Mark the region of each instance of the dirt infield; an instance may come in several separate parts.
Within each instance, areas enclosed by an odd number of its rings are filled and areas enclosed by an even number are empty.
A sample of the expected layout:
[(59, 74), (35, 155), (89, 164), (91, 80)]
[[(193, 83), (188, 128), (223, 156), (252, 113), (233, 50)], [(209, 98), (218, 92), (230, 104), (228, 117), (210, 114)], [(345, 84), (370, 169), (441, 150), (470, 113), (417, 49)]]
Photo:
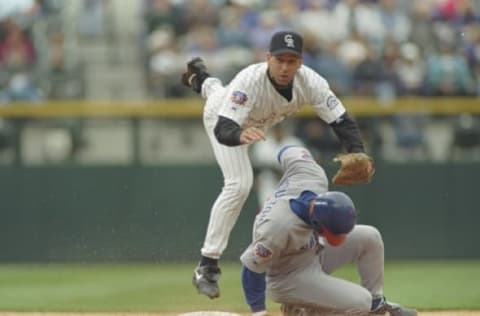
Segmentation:
[[(56, 313), (46, 312), (0, 312), (0, 316), (176, 316), (179, 314), (173, 313), (160, 313), (162, 312), (154, 313), (120, 313), (122, 312), (114, 313), (62, 313), (54, 312)], [(419, 312), (419, 316), (480, 316), (480, 311), (455, 311), (423, 311)], [(268, 315), (275, 316), (281, 316), (281, 313), (271, 313)], [(243, 315), (247, 316), (250, 314), (245, 314)]]

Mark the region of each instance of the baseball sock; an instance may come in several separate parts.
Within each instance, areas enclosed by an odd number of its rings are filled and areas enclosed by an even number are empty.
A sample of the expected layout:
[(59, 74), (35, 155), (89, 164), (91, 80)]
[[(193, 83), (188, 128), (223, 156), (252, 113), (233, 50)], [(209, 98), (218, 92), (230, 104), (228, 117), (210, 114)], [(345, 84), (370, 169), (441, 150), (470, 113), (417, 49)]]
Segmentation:
[(218, 266), (218, 259), (209, 258), (209, 257), (202, 256), (201, 258), (200, 265), (201, 266), (209, 265), (210, 266)]

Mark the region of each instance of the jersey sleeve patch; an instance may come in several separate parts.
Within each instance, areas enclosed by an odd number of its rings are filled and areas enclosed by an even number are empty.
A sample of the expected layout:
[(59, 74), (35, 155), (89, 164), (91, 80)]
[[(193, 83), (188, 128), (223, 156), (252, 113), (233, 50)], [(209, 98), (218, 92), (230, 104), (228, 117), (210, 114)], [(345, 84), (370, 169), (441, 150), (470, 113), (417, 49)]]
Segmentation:
[(239, 105), (243, 105), (247, 102), (248, 98), (246, 94), (246, 93), (237, 90), (232, 92), (230, 99), (233, 103)]
[(314, 160), (311, 154), (308, 150), (304, 149), (302, 149), (301, 154), (302, 159), (305, 160), (310, 161), (314, 161)]
[(328, 108), (331, 110), (335, 109), (339, 104), (340, 103), (337, 97), (332, 95), (329, 95), (326, 102)]
[(257, 263), (261, 263), (269, 260), (273, 255), (273, 251), (261, 242), (257, 242), (254, 247), (254, 252)]

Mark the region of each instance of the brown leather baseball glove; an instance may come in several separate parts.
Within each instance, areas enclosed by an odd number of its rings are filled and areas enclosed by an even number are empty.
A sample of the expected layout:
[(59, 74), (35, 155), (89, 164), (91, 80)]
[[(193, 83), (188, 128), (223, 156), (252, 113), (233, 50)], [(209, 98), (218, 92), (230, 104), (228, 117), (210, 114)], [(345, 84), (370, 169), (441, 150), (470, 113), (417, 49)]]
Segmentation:
[(369, 183), (375, 171), (373, 163), (373, 159), (365, 153), (351, 153), (347, 154), (342, 154), (337, 156), (334, 161), (342, 163), (339, 169), (332, 179), (332, 182), (337, 185), (349, 185), (356, 184)]

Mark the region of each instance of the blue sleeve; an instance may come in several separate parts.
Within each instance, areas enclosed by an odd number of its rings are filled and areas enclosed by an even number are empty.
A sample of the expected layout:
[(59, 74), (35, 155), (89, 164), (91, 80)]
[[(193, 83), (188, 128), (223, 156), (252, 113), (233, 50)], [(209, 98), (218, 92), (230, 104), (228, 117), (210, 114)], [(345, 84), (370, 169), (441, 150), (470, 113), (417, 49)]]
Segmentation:
[(244, 266), (242, 268), (242, 284), (245, 298), (250, 308), (253, 313), (266, 310), (266, 303), (265, 305), (266, 297), (265, 293), (266, 291), (266, 286), (265, 273), (257, 273), (250, 270)]

